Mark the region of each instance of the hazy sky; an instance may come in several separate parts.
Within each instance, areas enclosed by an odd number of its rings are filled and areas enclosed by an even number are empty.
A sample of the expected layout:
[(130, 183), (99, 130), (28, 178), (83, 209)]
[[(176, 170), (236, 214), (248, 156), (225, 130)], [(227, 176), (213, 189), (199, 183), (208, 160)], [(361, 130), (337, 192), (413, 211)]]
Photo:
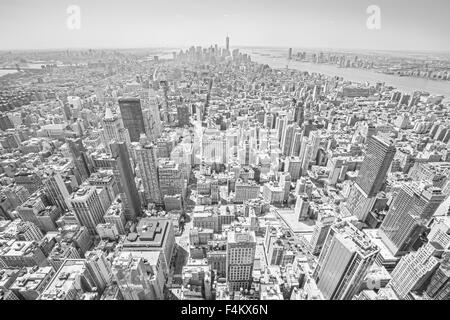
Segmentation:
[[(450, 51), (450, 0), (235, 0), (0, 0), (0, 49), (22, 49), (128, 47), (181, 46), (218, 44), (223, 46), (225, 37), (229, 33), (231, 46), (266, 46), (401, 50)], [(368, 15), (365, 10), (372, 4), (381, 7), (381, 30), (369, 30), (366, 26)], [(81, 10), (81, 30), (69, 30), (66, 24), (68, 15), (66, 10), (69, 5), (78, 5)]]

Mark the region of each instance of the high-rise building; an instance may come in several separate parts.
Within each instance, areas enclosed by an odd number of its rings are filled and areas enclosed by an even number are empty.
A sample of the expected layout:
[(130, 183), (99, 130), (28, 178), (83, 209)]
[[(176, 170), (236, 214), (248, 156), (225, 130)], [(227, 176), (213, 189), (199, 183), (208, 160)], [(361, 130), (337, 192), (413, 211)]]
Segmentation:
[(365, 222), (376, 200), (376, 195), (381, 190), (386, 177), (387, 172), (392, 162), (396, 152), (396, 149), (394, 145), (377, 136), (371, 136), (368, 140), (368, 145), (365, 157), (355, 183), (352, 188), (346, 204), (346, 209), (351, 214), (356, 216), (361, 221)]
[(182, 173), (177, 164), (170, 160), (166, 159), (160, 159), (158, 163), (158, 176), (160, 190), (163, 197), (167, 195), (174, 195), (181, 194), (184, 198), (184, 181)]
[(134, 178), (134, 174), (131, 165), (129, 153), (125, 143), (121, 142), (113, 142), (111, 145), (111, 149), (113, 161), (113, 171), (119, 185), (119, 189), (121, 196), (121, 198), (125, 205), (125, 215), (128, 220), (133, 220), (140, 215), (141, 209), (141, 203), (138, 194)]
[(128, 131), (124, 126), (121, 116), (112, 113), (111, 109), (107, 106), (103, 120), (102, 118), (103, 135), (103, 139), (107, 147), (113, 141), (125, 142), (129, 146), (131, 142), (130, 137)]
[(394, 200), (379, 230), (381, 238), (383, 242), (395, 256), (402, 255), (411, 251), (416, 242), (427, 228), (428, 223), (439, 206), (445, 198), (440, 189), (425, 184), (415, 183), (404, 184)]
[(180, 127), (189, 126), (190, 122), (190, 116), (189, 107), (186, 105), (179, 105), (181, 106), (177, 106), (177, 114), (178, 124)]
[(256, 249), (256, 241), (255, 234), (256, 233), (242, 230), (237, 230), (228, 232), (227, 239), (226, 275), (228, 287), (230, 291), (238, 291), (241, 289), (249, 289), (251, 284), (253, 267)]
[(314, 277), (321, 292), (326, 299), (335, 300), (348, 300), (352, 299), (359, 289), (364, 278), (369, 269), (373, 264), (380, 250), (365, 234), (360, 231), (353, 225), (347, 221), (343, 221), (336, 224), (331, 227), (322, 249), (317, 266), (314, 272)]
[(439, 260), (437, 256), (442, 254), (442, 248), (437, 242), (430, 242), (422, 246), (417, 252), (412, 252), (403, 257), (391, 273), (392, 279), (389, 284), (389, 285), (396, 293), (400, 298), (405, 299), (411, 292), (421, 290), (425, 284), (437, 269), (439, 265)]
[(226, 38), (226, 50), (229, 51), (229, 43), (230, 39), (228, 35)]
[(63, 180), (61, 174), (57, 172), (53, 172), (44, 179), (44, 185), (46, 192), (52, 203), (60, 208), (63, 212), (69, 209), (70, 205), (68, 200), (69, 196), (69, 192), (66, 185)]
[(155, 90), (151, 88), (149, 90), (149, 95), (148, 100), (144, 100), (144, 106), (143, 111), (145, 130), (147, 137), (153, 142), (160, 137), (162, 130), (162, 122), (160, 116), (159, 107)]
[(137, 175), (141, 178), (144, 189), (144, 193), (146, 201), (160, 205), (164, 204), (163, 203), (163, 198), (160, 190), (158, 178), (158, 165), (156, 151), (156, 147), (150, 143), (144, 144), (133, 144), (133, 151), (135, 155), (138, 171)]
[(139, 98), (120, 98), (118, 99), (122, 119), (124, 127), (128, 130), (131, 142), (139, 142), (141, 134), (145, 134), (145, 127), (143, 114), (141, 106), (141, 102)]
[(89, 186), (82, 186), (78, 191), (73, 193), (69, 198), (72, 207), (76, 218), (80, 225), (84, 226), (88, 229), (91, 234), (96, 234), (96, 225), (104, 222), (103, 214), (105, 213), (99, 197), (95, 187)]
[(125, 227), (126, 223), (126, 221), (124, 211), (124, 207), (123, 203), (120, 198), (120, 196), (117, 196), (117, 198), (111, 204), (104, 216), (105, 223), (109, 223), (116, 226), (117, 230), (118, 233), (122, 235), (126, 233)]
[(326, 239), (329, 230), (335, 221), (335, 216), (333, 211), (328, 215), (326, 211), (324, 212), (320, 212), (316, 223), (314, 227), (313, 233), (310, 242), (311, 249), (311, 253), (315, 255), (320, 254), (323, 245)]
[(96, 172), (91, 174), (88, 180), (89, 184), (93, 186), (105, 188), (106, 192), (109, 202), (113, 202), (116, 198), (119, 193), (119, 188), (118, 183), (115, 178), (113, 171), (109, 169), (107, 170), (100, 169)]
[(76, 171), (75, 175), (77, 179), (79, 184), (80, 184), (87, 179), (92, 171), (92, 167), (89, 162), (87, 155), (87, 151), (83, 144), (82, 138), (73, 139), (71, 138), (67, 138), (66, 141), (69, 147), (70, 152), (73, 158)]
[(302, 163), (301, 159), (298, 157), (289, 157), (286, 159), (285, 166), (285, 172), (289, 172), (291, 176), (292, 181), (295, 182), (300, 178)]
[(286, 126), (285, 130), (283, 132), (281, 142), (281, 146), (282, 154), (286, 156), (290, 155), (291, 149), (296, 127), (296, 124), (291, 124)]
[(90, 251), (85, 254), (86, 261), (86, 266), (95, 283), (97, 287), (97, 291), (101, 294), (105, 290), (106, 286), (110, 284), (112, 280), (112, 275), (111, 264), (109, 260), (107, 260), (106, 255), (103, 251), (99, 250), (94, 251)]
[(96, 284), (87, 267), (85, 259), (66, 259), (63, 263), (52, 279), (45, 288), (41, 295), (39, 296), (38, 300), (82, 300), (84, 294), (91, 294), (95, 297), (99, 294), (95, 292)]
[(427, 296), (435, 300), (450, 300), (450, 252), (443, 253), (443, 258), (438, 269), (436, 271), (431, 279), (426, 291)]
[(162, 266), (161, 259), (162, 254), (159, 252), (149, 252), (144, 255), (134, 252), (122, 251), (114, 260), (112, 266), (112, 273), (123, 296), (124, 300), (160, 300), (164, 299), (164, 285), (165, 281), (161, 267)]
[(298, 221), (302, 221), (308, 219), (309, 215), (308, 216), (309, 205), (308, 196), (305, 194), (301, 195), (297, 196), (296, 204), (294, 210), (294, 212), (296, 216), (296, 220)]
[(366, 154), (357, 178), (356, 182), (368, 197), (375, 196), (380, 191), (385, 180), (386, 175), (396, 152), (396, 149), (394, 145), (387, 142), (377, 136), (373, 136), (369, 139)]

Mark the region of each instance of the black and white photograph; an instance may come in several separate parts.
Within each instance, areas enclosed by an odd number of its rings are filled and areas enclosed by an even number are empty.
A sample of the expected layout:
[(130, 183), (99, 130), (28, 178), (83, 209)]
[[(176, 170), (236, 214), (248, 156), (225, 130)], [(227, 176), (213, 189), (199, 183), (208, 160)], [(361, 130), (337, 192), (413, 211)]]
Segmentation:
[[(138, 317), (140, 307), (152, 318), (157, 310), (169, 318), (224, 318), (250, 316), (259, 319), (293, 316), (314, 301), (314, 309), (320, 313), (331, 300), (348, 301), (342, 312), (365, 301), (450, 301), (450, 0), (0, 0), (0, 318), (4, 305), (13, 304), (16, 312), (33, 300), (42, 314), (52, 314), (45, 301), (90, 300), (70, 309), (79, 312), (94, 301), (99, 311), (134, 300), (153, 300), (140, 305), (127, 318)], [(367, 313), (378, 310), (365, 304)]]

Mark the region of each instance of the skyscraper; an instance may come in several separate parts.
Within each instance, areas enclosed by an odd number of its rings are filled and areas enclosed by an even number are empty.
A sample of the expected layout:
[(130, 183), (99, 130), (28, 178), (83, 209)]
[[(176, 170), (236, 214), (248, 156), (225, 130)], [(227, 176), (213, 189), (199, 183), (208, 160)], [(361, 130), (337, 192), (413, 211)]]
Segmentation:
[(365, 158), (358, 175), (356, 182), (358, 184), (368, 197), (375, 196), (381, 189), (385, 179), (388, 170), (394, 157), (396, 150), (395, 146), (383, 140), (377, 136), (372, 136), (369, 140)]
[(162, 129), (162, 122), (160, 116), (159, 107), (155, 90), (151, 88), (149, 90), (149, 95), (148, 100), (144, 100), (144, 105), (143, 112), (145, 131), (148, 138), (153, 142), (160, 137)]
[(316, 223), (314, 227), (313, 233), (310, 241), (311, 249), (311, 254), (319, 254), (326, 239), (329, 230), (332, 225), (335, 221), (336, 218), (333, 211), (329, 212), (320, 212)]
[(318, 264), (314, 272), (314, 277), (320, 290), (326, 299), (335, 300), (350, 300), (357, 292), (365, 276), (369, 269), (373, 264), (380, 250), (367, 236), (347, 221), (343, 221), (332, 226), (326, 239), (319, 258)]
[(408, 253), (416, 242), (426, 229), (429, 221), (439, 206), (445, 198), (440, 189), (420, 183), (412, 183), (410, 184), (404, 184), (394, 200), (379, 230), (381, 239), (392, 252), (396, 256)]
[(295, 204), (294, 212), (297, 218), (296, 220), (301, 221), (308, 219), (309, 203), (307, 194), (297, 195), (296, 206)]
[(157, 175), (162, 196), (180, 194), (184, 197), (184, 182), (181, 170), (180, 171), (177, 163), (176, 165), (173, 161), (165, 159), (160, 159), (158, 165), (158, 175)]
[(102, 118), (103, 133), (103, 137), (104, 141), (107, 146), (113, 141), (126, 142), (128, 146), (131, 143), (130, 138), (128, 131), (124, 126), (122, 119), (119, 115), (112, 113), (111, 109), (107, 106), (103, 120)]
[(149, 202), (161, 205), (163, 203), (163, 199), (161, 195), (158, 178), (158, 172), (156, 151), (154, 145), (150, 143), (146, 144), (134, 144), (133, 149), (136, 157), (136, 161), (138, 169), (138, 175), (142, 180), (146, 200)]
[(226, 273), (227, 284), (230, 291), (239, 291), (241, 288), (245, 290), (250, 288), (254, 261), (256, 249), (256, 242), (255, 233), (238, 229), (237, 230), (228, 232), (227, 239)]
[(130, 161), (130, 157), (126, 146), (124, 142), (113, 142), (110, 147), (111, 147), (112, 157), (114, 161), (113, 164), (113, 171), (119, 185), (119, 190), (121, 194), (121, 198), (124, 202), (125, 206), (125, 215), (128, 220), (133, 220), (140, 215), (141, 208), (141, 204), (134, 179), (134, 176)]
[(52, 203), (60, 208), (63, 212), (69, 209), (70, 205), (68, 198), (69, 198), (69, 192), (59, 172), (53, 172), (43, 180), (46, 192), (50, 199)]
[(124, 127), (128, 130), (131, 142), (138, 142), (140, 138), (140, 134), (145, 134), (145, 127), (143, 114), (141, 106), (141, 102), (139, 98), (121, 98), (118, 100), (122, 119)]
[(86, 150), (84, 146), (81, 138), (73, 139), (71, 138), (67, 138), (66, 141), (69, 147), (70, 152), (73, 158), (76, 171), (76, 175), (79, 185), (90, 176), (92, 169), (86, 154)]
[(365, 221), (375, 202), (377, 193), (381, 190), (388, 170), (396, 153), (396, 149), (394, 145), (385, 141), (377, 136), (373, 136), (368, 139), (368, 145), (365, 157), (355, 183), (352, 188), (346, 205), (346, 209), (351, 214), (356, 216), (361, 221)]
[(429, 297), (435, 300), (450, 300), (450, 252), (443, 253), (443, 258), (439, 267), (431, 279), (430, 283), (427, 288), (426, 292)]
[(291, 125), (287, 125), (282, 134), (281, 145), (282, 154), (286, 156), (290, 155), (291, 148), (295, 132), (296, 126), (295, 124), (289, 124)]
[(412, 252), (402, 258), (392, 273), (392, 279), (389, 284), (400, 298), (404, 299), (413, 291), (420, 289), (424, 284), (432, 275), (439, 266), (439, 259), (435, 256), (442, 247), (433, 242), (434, 243), (428, 243), (423, 246), (416, 252)]
[(230, 39), (228, 35), (227, 34), (226, 41), (226, 50), (229, 51), (229, 43)]
[(105, 212), (103, 208), (99, 197), (95, 187), (89, 186), (83, 186), (76, 192), (71, 195), (69, 199), (74, 212), (76, 218), (80, 225), (84, 226), (88, 229), (91, 234), (96, 234), (96, 228), (97, 224), (104, 222), (103, 216)]

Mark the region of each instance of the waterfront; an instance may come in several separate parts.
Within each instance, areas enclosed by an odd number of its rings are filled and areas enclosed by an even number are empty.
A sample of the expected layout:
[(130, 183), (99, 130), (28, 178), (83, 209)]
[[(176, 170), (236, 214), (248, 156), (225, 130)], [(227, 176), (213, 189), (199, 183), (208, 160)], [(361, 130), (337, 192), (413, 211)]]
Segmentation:
[(16, 73), (17, 71), (18, 70), (8, 69), (0, 69), (0, 77), (4, 76), (8, 74)]
[[(402, 77), (380, 73), (372, 70), (360, 69), (340, 68), (336, 66), (327, 64), (317, 64), (305, 62), (291, 61), (288, 68), (315, 73), (320, 73), (329, 76), (338, 76), (350, 81), (360, 83), (368, 82), (372, 84), (379, 82), (383, 82), (387, 85), (395, 87), (398, 90), (407, 93), (411, 93), (415, 91), (426, 91), (433, 95), (443, 95), (447, 99), (444, 101), (450, 101), (450, 81), (439, 81), (420, 78), (406, 77)], [(283, 57), (280, 49), (262, 49), (248, 49), (242, 51), (251, 55), (253, 61), (268, 65), (273, 68), (286, 68), (287, 63), (287, 59)]]

